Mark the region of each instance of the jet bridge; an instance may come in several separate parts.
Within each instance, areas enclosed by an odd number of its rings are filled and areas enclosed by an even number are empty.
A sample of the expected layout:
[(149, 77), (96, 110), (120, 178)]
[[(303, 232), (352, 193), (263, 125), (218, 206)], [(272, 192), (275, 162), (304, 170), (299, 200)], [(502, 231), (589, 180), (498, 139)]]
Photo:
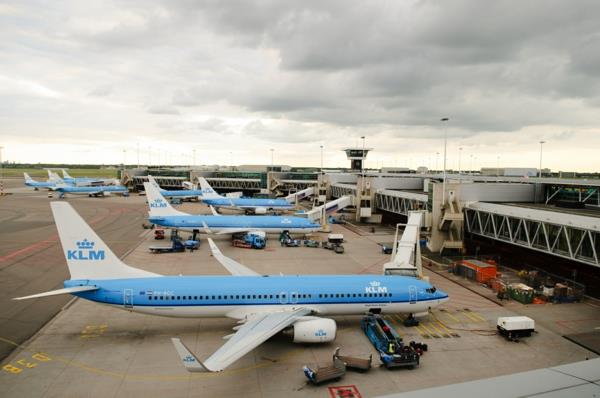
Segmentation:
[(300, 215), (305, 215), (312, 221), (318, 220), (320, 219), (323, 224), (327, 215), (336, 211), (344, 208), (353, 205), (353, 196), (344, 196), (334, 200), (324, 204), (320, 206), (315, 207), (308, 212), (299, 214)]
[(480, 202), (472, 202), (465, 205), (465, 228), (466, 232), (572, 260), (594, 266), (600, 267), (599, 257), (600, 253), (600, 218), (567, 212), (549, 211), (528, 207)]
[(412, 211), (409, 215), (407, 224), (399, 224), (396, 227), (405, 225), (405, 228), (399, 241), (398, 238), (398, 229), (396, 229), (396, 234), (394, 240), (394, 245), (391, 257), (391, 261), (383, 265), (383, 273), (386, 275), (396, 275), (422, 278), (422, 273), (421, 254), (419, 242), (420, 230), (423, 223), (424, 211)]

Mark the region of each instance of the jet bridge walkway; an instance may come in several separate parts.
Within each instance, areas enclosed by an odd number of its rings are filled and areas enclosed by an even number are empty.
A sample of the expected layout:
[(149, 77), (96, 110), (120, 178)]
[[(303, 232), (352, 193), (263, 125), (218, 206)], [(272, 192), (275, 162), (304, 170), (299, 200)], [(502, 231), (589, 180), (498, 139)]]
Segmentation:
[(428, 210), (428, 195), (423, 193), (417, 192), (402, 191), (385, 189), (379, 189), (375, 195), (375, 207), (378, 209), (394, 213), (408, 216), (410, 211), (424, 210)]
[(523, 207), (480, 202), (467, 203), (464, 209), (465, 217), (465, 231), (477, 235), (565, 258), (594, 266), (600, 267), (599, 257), (600, 247), (600, 218), (570, 213), (566, 213)]

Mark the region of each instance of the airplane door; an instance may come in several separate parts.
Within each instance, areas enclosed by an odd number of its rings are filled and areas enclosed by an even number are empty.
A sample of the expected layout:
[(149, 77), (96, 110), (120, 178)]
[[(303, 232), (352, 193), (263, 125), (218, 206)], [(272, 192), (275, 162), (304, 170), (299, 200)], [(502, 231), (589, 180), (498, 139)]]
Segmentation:
[(123, 302), (124, 308), (133, 308), (133, 290), (131, 289), (124, 289), (123, 294)]
[(417, 291), (416, 286), (409, 286), (409, 300), (410, 304), (415, 304), (417, 300)]
[(298, 301), (298, 293), (296, 292), (291, 292), (291, 296), (290, 301), (291, 304), (296, 304)]
[(288, 301), (287, 294), (286, 292), (280, 292), (280, 303), (283, 304), (287, 304)]

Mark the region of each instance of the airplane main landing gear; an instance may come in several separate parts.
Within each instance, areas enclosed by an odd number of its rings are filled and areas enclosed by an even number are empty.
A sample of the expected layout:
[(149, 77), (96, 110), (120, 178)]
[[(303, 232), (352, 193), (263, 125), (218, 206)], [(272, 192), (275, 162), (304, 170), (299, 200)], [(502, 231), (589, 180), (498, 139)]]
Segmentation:
[(404, 326), (409, 327), (419, 326), (419, 321), (415, 318), (413, 314), (412, 313), (403, 321)]

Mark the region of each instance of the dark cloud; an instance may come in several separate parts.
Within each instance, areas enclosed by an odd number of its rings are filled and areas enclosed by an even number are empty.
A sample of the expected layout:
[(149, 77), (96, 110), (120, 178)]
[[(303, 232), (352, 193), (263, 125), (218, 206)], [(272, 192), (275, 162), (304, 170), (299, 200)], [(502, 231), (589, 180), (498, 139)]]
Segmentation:
[[(523, 132), (553, 126), (557, 141), (572, 141), (578, 136), (555, 132), (596, 128), (600, 96), (600, 1), (534, 0), (530, 1), (430, 0), (361, 2), (344, 0), (291, 2), (278, 0), (232, 1), (204, 0), (136, 0), (125, 3), (105, 2), (90, 4), (69, 0), (47, 4), (35, 1), (15, 2), (3, 9), (0, 76), (0, 110), (4, 129), (23, 127), (24, 134), (43, 136), (46, 129), (81, 131), (93, 126), (94, 134), (113, 136), (129, 129), (153, 134), (202, 135), (250, 136), (261, 141), (306, 143), (328, 136), (340, 139), (368, 134), (376, 138), (403, 137), (430, 140), (441, 136), (439, 117), (450, 116), (449, 135), (459, 139), (522, 136)], [(29, 113), (39, 115), (37, 123), (26, 118)]]

